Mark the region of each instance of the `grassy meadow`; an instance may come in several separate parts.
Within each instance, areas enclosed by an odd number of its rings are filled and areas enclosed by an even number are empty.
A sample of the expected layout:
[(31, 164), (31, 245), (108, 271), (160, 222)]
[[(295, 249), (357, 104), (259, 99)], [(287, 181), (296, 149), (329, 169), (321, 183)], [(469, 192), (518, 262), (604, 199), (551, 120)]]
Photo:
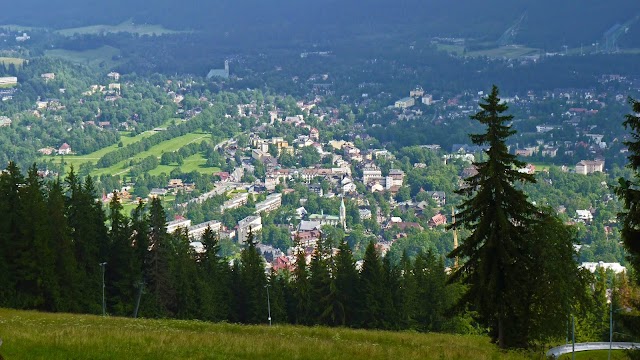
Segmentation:
[(11, 57), (0, 57), (0, 65), (2, 65), (6, 68), (7, 68), (12, 64), (16, 66), (18, 68), (22, 67), (22, 66), (26, 60), (21, 58)]
[(88, 315), (56, 314), (0, 309), (0, 336), (4, 341), (0, 353), (6, 359), (149, 359), (153, 360), (172, 359), (346, 359), (354, 360), (397, 359), (409, 360), (414, 359), (526, 359), (531, 357), (522, 353), (501, 351), (484, 336), (467, 336), (355, 330), (339, 328), (280, 326), (249, 326), (230, 324), (216, 324), (197, 321), (155, 320), (104, 317)]
[(105, 66), (109, 68), (114, 66), (118, 63), (113, 59), (122, 54), (120, 50), (111, 46), (102, 46), (95, 49), (80, 51), (65, 50), (61, 49), (45, 50), (45, 56), (64, 60), (93, 67), (98, 67)]

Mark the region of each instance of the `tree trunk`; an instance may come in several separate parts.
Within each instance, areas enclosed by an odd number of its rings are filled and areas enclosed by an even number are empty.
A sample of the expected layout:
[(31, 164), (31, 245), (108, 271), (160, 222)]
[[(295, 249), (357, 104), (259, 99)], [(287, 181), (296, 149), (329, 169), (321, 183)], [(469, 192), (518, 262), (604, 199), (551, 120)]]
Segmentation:
[(503, 323), (503, 319), (502, 315), (499, 315), (498, 320), (498, 346), (503, 349), (505, 348), (504, 338)]

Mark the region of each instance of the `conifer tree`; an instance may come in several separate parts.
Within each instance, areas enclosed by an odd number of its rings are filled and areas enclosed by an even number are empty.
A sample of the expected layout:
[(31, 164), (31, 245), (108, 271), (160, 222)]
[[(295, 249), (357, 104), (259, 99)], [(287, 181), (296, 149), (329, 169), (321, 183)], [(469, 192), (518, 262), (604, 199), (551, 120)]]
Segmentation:
[(148, 266), (145, 272), (148, 283), (146, 286), (152, 296), (151, 302), (149, 304), (152, 316), (165, 316), (170, 314), (175, 298), (175, 290), (173, 286), (170, 272), (171, 260), (174, 253), (170, 239), (166, 226), (166, 215), (159, 198), (152, 199), (149, 214), (149, 257)]
[(331, 294), (330, 284), (331, 279), (323, 243), (323, 239), (320, 238), (315, 249), (309, 265), (309, 281), (311, 289), (311, 316), (314, 324), (329, 324), (328, 319), (322, 316), (331, 304), (330, 298)]
[(54, 251), (55, 261), (54, 269), (60, 291), (60, 301), (55, 310), (66, 312), (76, 312), (80, 311), (78, 300), (79, 293), (78, 288), (78, 280), (77, 265), (74, 253), (74, 245), (71, 237), (71, 233), (65, 213), (65, 198), (60, 180), (56, 180), (51, 183), (48, 191), (47, 202), (48, 223), (47, 230), (51, 237), (51, 246)]
[(37, 172), (35, 163), (29, 170), (24, 185), (20, 189), (20, 204), (18, 213), (21, 219), (20, 234), (20, 240), (13, 246), (14, 268), (14, 274), (17, 278), (16, 286), (19, 292), (17, 307), (45, 310), (55, 310), (59, 295), (58, 284), (54, 276), (54, 254), (50, 244), (50, 234), (47, 230), (47, 214), (42, 182)]
[(455, 250), (449, 256), (464, 259), (463, 264), (454, 273), (453, 279), (460, 279), (470, 287), (465, 299), (474, 304), (484, 323), (492, 329), (491, 335), (501, 347), (514, 346), (505, 341), (510, 329), (510, 309), (518, 299), (515, 289), (523, 284), (514, 275), (519, 263), (527, 254), (523, 254), (521, 244), (528, 240), (525, 236), (526, 230), (533, 224), (537, 211), (522, 191), (515, 187), (515, 183), (535, 182), (534, 176), (517, 171), (526, 165), (509, 152), (506, 143), (507, 138), (515, 133), (508, 124), (512, 116), (502, 114), (509, 108), (498, 98), (498, 90), (496, 85), (480, 105), (481, 110), (471, 117), (486, 126), (486, 133), (470, 135), (473, 144), (489, 147), (486, 151), (487, 160), (475, 163), (478, 173), (466, 180), (465, 187), (456, 192), (467, 197), (463, 203), (455, 227), (465, 227), (471, 230), (471, 235)]
[(311, 285), (309, 281), (309, 274), (306, 262), (306, 258), (304, 250), (300, 249), (296, 255), (296, 267), (293, 273), (293, 284), (292, 289), (295, 306), (295, 324), (299, 324), (308, 325), (312, 323), (311, 312), (311, 295)]
[(138, 279), (135, 269), (134, 250), (132, 243), (132, 234), (129, 220), (123, 213), (123, 207), (117, 192), (114, 191), (112, 198), (109, 204), (109, 214), (108, 219), (110, 223), (108, 261), (109, 270), (106, 274), (107, 304), (112, 314), (122, 316), (131, 314), (134, 306), (135, 290), (135, 286)]
[(358, 296), (357, 292), (358, 286), (358, 273), (355, 266), (355, 260), (349, 244), (343, 239), (338, 248), (338, 253), (335, 258), (335, 274), (333, 278), (333, 282), (335, 287), (337, 305), (334, 306), (335, 325), (341, 325), (354, 326), (357, 318), (358, 304), (357, 300)]
[(3, 216), (0, 216), (0, 303), (4, 306), (15, 306), (16, 294), (16, 275), (13, 270), (15, 267), (14, 257), (11, 250), (20, 243), (20, 226), (21, 222), (19, 217), (20, 197), (20, 187), (24, 180), (20, 170), (14, 162), (10, 162), (5, 171), (0, 173), (0, 212)]
[(380, 329), (386, 327), (383, 316), (384, 308), (384, 274), (380, 257), (375, 247), (375, 243), (371, 241), (366, 249), (359, 282), (360, 286), (360, 296), (362, 301), (360, 311), (360, 325), (365, 328)]
[(267, 280), (265, 272), (264, 260), (258, 251), (253, 233), (250, 229), (247, 239), (247, 245), (242, 251), (240, 256), (241, 260), (241, 282), (244, 288), (245, 294), (246, 317), (244, 322), (254, 324), (267, 322), (267, 297), (266, 290)]
[(624, 207), (625, 211), (619, 214), (622, 222), (621, 236), (625, 247), (629, 255), (628, 258), (636, 272), (640, 274), (640, 115), (640, 101), (629, 98), (629, 102), (632, 108), (633, 113), (626, 115), (626, 119), (623, 124), (631, 133), (631, 140), (623, 142), (629, 148), (628, 162), (627, 167), (634, 172), (633, 179), (629, 179), (619, 178), (619, 184), (616, 189), (616, 193), (624, 202)]
[(216, 321), (224, 320), (229, 318), (229, 307), (232, 295), (230, 289), (230, 274), (229, 267), (218, 254), (220, 248), (218, 235), (212, 231), (210, 227), (206, 228), (201, 239), (204, 249), (204, 253), (199, 256), (199, 265), (201, 273), (202, 295), (202, 300), (201, 305), (206, 319)]

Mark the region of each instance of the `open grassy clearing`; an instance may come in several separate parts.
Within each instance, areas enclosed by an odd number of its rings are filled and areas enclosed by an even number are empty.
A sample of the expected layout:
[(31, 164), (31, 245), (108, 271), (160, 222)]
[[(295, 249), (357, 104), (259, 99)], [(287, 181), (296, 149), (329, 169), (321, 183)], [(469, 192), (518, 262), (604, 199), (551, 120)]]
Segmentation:
[(25, 26), (14, 24), (2, 24), (1, 26), (0, 24), (0, 28), (9, 30), (10, 31), (30, 31), (43, 30), (43, 28), (35, 27)]
[(0, 352), (6, 359), (165, 359), (363, 359), (369, 360), (382, 359), (528, 359), (525, 354), (514, 352), (503, 352), (489, 342), (488, 337), (356, 330), (337, 328), (287, 326), (246, 326), (231, 324), (215, 324), (197, 321), (155, 320), (116, 318), (84, 315), (52, 314), (0, 309), (0, 336), (5, 340)]
[(206, 165), (207, 159), (201, 154), (195, 154), (191, 156), (186, 158), (181, 166), (177, 164), (165, 165), (160, 165), (155, 169), (148, 172), (151, 175), (159, 175), (162, 173), (168, 174), (176, 168), (180, 167), (182, 172), (184, 173), (188, 173), (193, 171), (197, 171), (204, 174), (210, 174), (221, 170), (217, 167), (207, 167)]
[[(101, 157), (110, 152), (118, 149), (118, 144), (113, 144), (113, 145), (106, 147), (89, 154), (83, 155), (67, 155), (63, 157), (66, 164), (66, 171), (70, 170), (71, 164), (77, 170), (81, 164), (89, 162), (96, 163)], [(135, 136), (130, 136), (130, 133), (126, 132), (121, 132), (121, 140), (124, 146), (134, 143), (152, 135), (156, 133), (152, 131), (148, 131)], [(42, 156), (40, 159), (44, 161), (51, 159), (53, 156)], [(55, 156), (56, 161), (62, 161), (62, 156)]]
[(9, 57), (0, 57), (0, 64), (5, 66), (6, 67), (10, 67), (8, 66), (12, 64), (19, 68), (23, 65), (26, 60), (21, 58)]
[(65, 36), (84, 35), (86, 34), (91, 35), (123, 32), (141, 35), (160, 35), (178, 33), (178, 31), (167, 29), (160, 25), (146, 24), (136, 24), (129, 20), (116, 25), (94, 25), (90, 26), (57, 30), (56, 33)]
[[(575, 360), (604, 360), (608, 359), (608, 350), (598, 350), (594, 351), (575, 352)], [(619, 350), (615, 350), (611, 352), (611, 360), (625, 360), (629, 359), (625, 351)], [(572, 354), (570, 353), (559, 357), (559, 360), (572, 360)]]
[(159, 158), (161, 157), (162, 153), (176, 151), (188, 144), (194, 142), (200, 142), (204, 140), (211, 141), (211, 137), (208, 133), (199, 132), (197, 133), (191, 133), (168, 140), (152, 147), (148, 150), (140, 153), (129, 159), (121, 161), (107, 168), (101, 169), (95, 169), (92, 173), (92, 175), (99, 176), (103, 174), (121, 175), (127, 172), (129, 168), (129, 160), (140, 160), (149, 156), (155, 156)]
[(94, 49), (82, 51), (76, 51), (59, 49), (47, 50), (45, 52), (45, 56), (64, 60), (80, 64), (91, 66), (99, 66), (114, 67), (117, 63), (114, 58), (119, 57), (121, 53), (119, 49), (109, 46), (101, 46), (101, 47)]

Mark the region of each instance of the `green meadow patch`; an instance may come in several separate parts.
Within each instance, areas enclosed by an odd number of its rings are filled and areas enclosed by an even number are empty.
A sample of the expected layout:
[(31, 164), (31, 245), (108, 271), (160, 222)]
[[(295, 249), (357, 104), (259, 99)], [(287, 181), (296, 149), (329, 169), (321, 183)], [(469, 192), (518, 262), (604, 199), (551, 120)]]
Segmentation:
[(117, 64), (117, 60), (113, 60), (121, 56), (121, 51), (115, 47), (109, 46), (102, 46), (95, 49), (80, 51), (76, 51), (60, 49), (46, 50), (45, 52), (45, 56), (64, 60), (79, 64), (91, 66), (97, 66), (110, 68)]
[(419, 359), (526, 359), (530, 357), (523, 353), (501, 351), (484, 336), (465, 336), (433, 333), (393, 332), (356, 330), (341, 328), (307, 327), (277, 325), (270, 327), (265, 325), (251, 326), (221, 323), (217, 324), (199, 321), (133, 319), (82, 315), (56, 314), (0, 309), (0, 336), (4, 341), (0, 353), (6, 359), (147, 359), (151, 360), (174, 359), (345, 359), (353, 360), (400, 359), (406, 360)]

